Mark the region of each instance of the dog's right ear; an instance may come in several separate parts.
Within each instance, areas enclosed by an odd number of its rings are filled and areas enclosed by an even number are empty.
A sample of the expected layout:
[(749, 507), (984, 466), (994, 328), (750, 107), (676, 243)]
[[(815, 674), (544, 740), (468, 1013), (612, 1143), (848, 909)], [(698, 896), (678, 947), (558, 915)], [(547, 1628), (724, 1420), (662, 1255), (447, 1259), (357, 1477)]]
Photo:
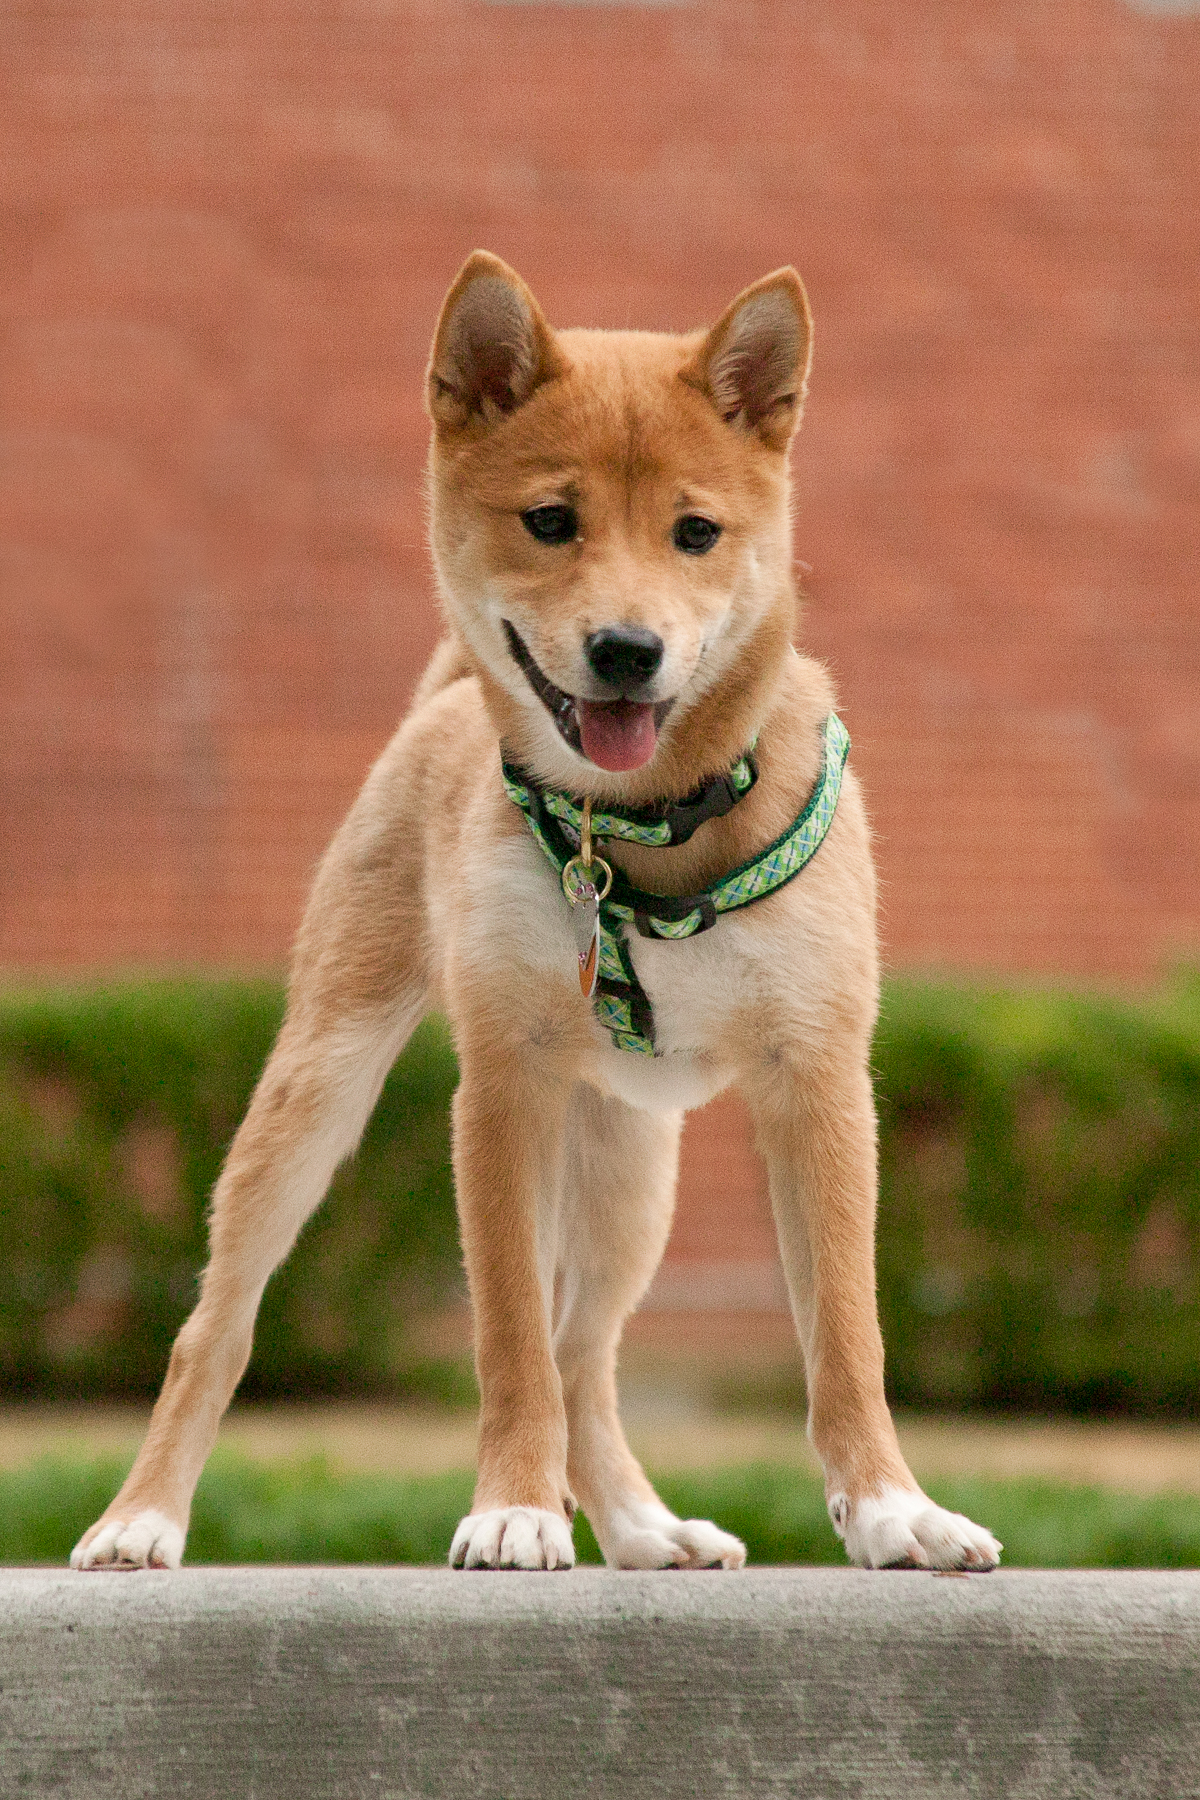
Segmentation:
[(534, 297), (520, 277), (500, 259), (484, 251), (473, 251), (450, 288), (439, 317), (427, 377), (427, 409), (436, 426), (449, 431), (460, 430), (473, 422), (489, 425), (521, 406), (540, 384), (565, 372), (567, 363)]

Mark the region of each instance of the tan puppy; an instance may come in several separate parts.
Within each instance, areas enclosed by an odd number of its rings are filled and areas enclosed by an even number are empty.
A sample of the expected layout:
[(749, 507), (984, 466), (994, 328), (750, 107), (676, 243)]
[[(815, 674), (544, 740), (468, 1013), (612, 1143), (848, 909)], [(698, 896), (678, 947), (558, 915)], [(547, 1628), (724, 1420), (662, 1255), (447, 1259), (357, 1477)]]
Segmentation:
[[(645, 1291), (669, 1236), (682, 1114), (737, 1082), (756, 1121), (808, 1378), (810, 1435), (825, 1468), (830, 1517), (857, 1564), (991, 1568), (1000, 1551), (991, 1534), (926, 1499), (903, 1462), (885, 1400), (874, 1282), (875, 1124), (867, 1057), (878, 1002), (873, 873), (860, 791), (849, 770), (818, 855), (759, 902), (715, 916), (703, 894), (766, 850), (840, 774), (828, 677), (795, 651), (786, 451), (800, 415), (810, 356), (810, 317), (799, 277), (785, 268), (746, 290), (709, 332), (686, 336), (551, 330), (521, 279), (495, 258), (477, 252), (452, 285), (438, 326), (428, 377), (433, 554), (451, 632), (321, 866), (296, 949), (287, 1017), (215, 1192), (203, 1296), (179, 1335), (146, 1441), (123, 1489), (71, 1556), (78, 1569), (179, 1564), (195, 1485), (248, 1357), (262, 1287), (358, 1139), (392, 1061), (427, 1009), (449, 1013), (462, 1071), (453, 1111), (455, 1172), (482, 1401), (477, 1491), (450, 1551), (457, 1566), (570, 1567), (575, 1503), (584, 1507), (608, 1562), (619, 1567), (740, 1566), (744, 1546), (709, 1522), (679, 1521), (659, 1500), (626, 1444), (617, 1415), (614, 1364), (623, 1321)], [(641, 997), (640, 1036), (621, 1035), (581, 990), (591, 863), (570, 878), (581, 907), (568, 904), (559, 867), (502, 781), (501, 754), (541, 793), (652, 820), (701, 788), (729, 800), (669, 847), (610, 836), (598, 847), (617, 880), (642, 891), (643, 917), (610, 931), (608, 992)], [(671, 902), (653, 896), (697, 896), (694, 934), (670, 938)], [(633, 981), (611, 982), (618, 939)], [(712, 780), (739, 767), (745, 792)], [(757, 781), (740, 760), (756, 745)]]

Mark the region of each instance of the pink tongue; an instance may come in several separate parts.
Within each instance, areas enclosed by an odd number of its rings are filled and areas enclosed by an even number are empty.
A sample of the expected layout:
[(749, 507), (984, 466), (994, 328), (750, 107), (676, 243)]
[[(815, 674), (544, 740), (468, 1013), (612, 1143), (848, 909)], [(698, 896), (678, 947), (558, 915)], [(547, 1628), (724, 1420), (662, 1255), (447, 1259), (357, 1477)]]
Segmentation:
[(608, 771), (632, 770), (645, 764), (654, 753), (657, 737), (653, 704), (625, 700), (603, 703), (575, 699), (584, 754), (591, 762)]

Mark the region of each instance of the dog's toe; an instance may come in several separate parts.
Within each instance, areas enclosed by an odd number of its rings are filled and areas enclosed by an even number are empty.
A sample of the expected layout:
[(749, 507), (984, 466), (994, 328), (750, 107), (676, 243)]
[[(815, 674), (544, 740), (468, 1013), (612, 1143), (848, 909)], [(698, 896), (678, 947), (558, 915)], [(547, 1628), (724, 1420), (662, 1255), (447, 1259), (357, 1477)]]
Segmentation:
[(102, 1520), (82, 1537), (71, 1553), (70, 1566), (77, 1570), (129, 1570), (147, 1568), (171, 1569), (179, 1567), (183, 1556), (185, 1531), (161, 1512), (151, 1509), (132, 1514), (128, 1519), (119, 1518)]
[(469, 1515), (460, 1522), (451, 1546), (450, 1561), (455, 1568), (544, 1570), (569, 1569), (575, 1562), (570, 1527), (558, 1514), (529, 1507), (510, 1507)]

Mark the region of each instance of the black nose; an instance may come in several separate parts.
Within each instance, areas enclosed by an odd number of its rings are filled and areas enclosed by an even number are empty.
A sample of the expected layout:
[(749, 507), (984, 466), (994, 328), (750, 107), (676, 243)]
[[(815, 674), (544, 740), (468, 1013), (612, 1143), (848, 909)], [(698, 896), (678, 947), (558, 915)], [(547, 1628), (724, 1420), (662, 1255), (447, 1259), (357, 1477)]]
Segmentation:
[(590, 666), (599, 680), (614, 687), (634, 687), (649, 682), (655, 675), (662, 661), (664, 650), (663, 640), (656, 634), (643, 628), (622, 625), (606, 627), (592, 633), (586, 641), (585, 649)]

